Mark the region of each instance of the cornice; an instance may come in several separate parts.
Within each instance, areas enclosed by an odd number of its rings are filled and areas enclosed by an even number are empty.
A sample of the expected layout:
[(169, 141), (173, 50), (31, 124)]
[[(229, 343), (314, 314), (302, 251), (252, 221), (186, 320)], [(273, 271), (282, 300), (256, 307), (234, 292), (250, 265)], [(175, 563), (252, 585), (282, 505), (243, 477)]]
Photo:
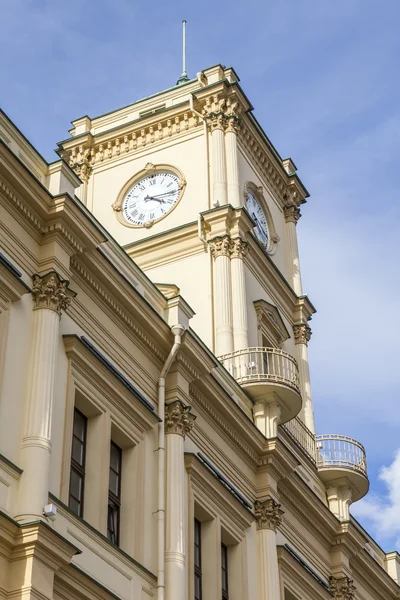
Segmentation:
[(157, 414), (146, 406), (131, 389), (130, 389), (88, 349), (76, 335), (64, 335), (63, 339), (66, 355), (71, 362), (72, 372), (78, 386), (82, 383), (86, 390), (91, 389), (90, 397), (95, 397), (100, 394), (103, 400), (107, 399), (118, 413), (128, 419), (130, 426), (130, 435), (134, 432), (135, 444), (141, 441), (145, 432), (151, 430), (159, 421)]
[(329, 548), (333, 546), (339, 522), (326, 505), (322, 502), (314, 491), (294, 472), (293, 475), (279, 482), (278, 487), (279, 497), (284, 506), (285, 510), (289, 511), (296, 515), (302, 523), (307, 523), (308, 528), (324, 541), (325, 545)]
[[(210, 417), (212, 423), (216, 425), (220, 431), (229, 438), (231, 443), (243, 454), (247, 462), (254, 467), (257, 463), (258, 459), (258, 454), (256, 450), (246, 442), (243, 436), (238, 433), (235, 429), (223, 416), (215, 407), (208, 395), (207, 396), (198, 389), (198, 387), (192, 384), (190, 387), (190, 396), (193, 401), (194, 408), (198, 407)], [(248, 428), (248, 420), (246, 417), (247, 425)]]
[(129, 123), (125, 123), (96, 134), (87, 133), (61, 142), (58, 154), (65, 160), (78, 176), (87, 182), (93, 170), (104, 164), (117, 161), (125, 156), (131, 156), (149, 147), (157, 147), (172, 139), (184, 137), (189, 134), (195, 133), (202, 134), (202, 129), (198, 127), (201, 123), (196, 113), (191, 111), (188, 100), (180, 104), (167, 107), (161, 111), (134, 120)]
[(383, 569), (365, 549), (355, 557), (351, 559), (350, 566), (355, 579), (361, 582), (366, 589), (373, 590), (375, 595), (380, 600), (398, 599), (400, 596), (400, 587), (384, 569)]
[(312, 572), (304, 566), (297, 560), (294, 557), (284, 545), (277, 548), (279, 565), (282, 572), (284, 584), (288, 586), (288, 589), (293, 591), (294, 595), (298, 594), (308, 600), (322, 600), (322, 598), (331, 600), (332, 597), (327, 588), (328, 584), (321, 579), (317, 578), (317, 574)]
[[(135, 336), (136, 341), (140, 341), (146, 349), (148, 351), (161, 362), (165, 360), (166, 354), (157, 342), (148, 335), (149, 328), (139, 325), (138, 320), (134, 318), (135, 313), (139, 314), (142, 322), (145, 311), (139, 309), (144, 302), (138, 302), (137, 298), (126, 308), (118, 301), (114, 292), (113, 278), (111, 276), (104, 284), (98, 273), (93, 272), (91, 268), (75, 257), (71, 258), (71, 271), (78, 279), (84, 287), (90, 291), (96, 302), (100, 299), (106, 305), (113, 316), (118, 318)], [(154, 315), (151, 315), (150, 323), (152, 321), (151, 329), (157, 325), (154, 322)], [(103, 276), (106, 272), (106, 266), (103, 266)], [(167, 327), (165, 323), (165, 334), (167, 335)], [(129, 300), (125, 300), (129, 305)], [(122, 288), (123, 283), (119, 284)], [(160, 335), (160, 328), (158, 329)]]
[(207, 510), (210, 499), (212, 503), (212, 510), (218, 513), (225, 527), (227, 526), (235, 534), (239, 541), (245, 534), (247, 528), (250, 527), (255, 519), (254, 515), (247, 509), (242, 504), (232, 493), (228, 491), (202, 463), (195, 454), (185, 454), (185, 463), (186, 469), (190, 475), (191, 483), (195, 497), (201, 504), (206, 503), (205, 509)]

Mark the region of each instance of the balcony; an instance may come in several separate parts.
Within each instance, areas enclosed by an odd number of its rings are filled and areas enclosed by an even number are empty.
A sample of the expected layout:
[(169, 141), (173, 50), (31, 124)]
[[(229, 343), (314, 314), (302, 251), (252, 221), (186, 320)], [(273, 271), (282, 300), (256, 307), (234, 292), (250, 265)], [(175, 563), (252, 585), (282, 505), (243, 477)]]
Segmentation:
[(349, 437), (332, 434), (316, 435), (316, 455), (318, 472), (320, 477), (326, 486), (336, 486), (348, 485), (352, 491), (352, 502), (356, 501), (363, 497), (368, 492), (369, 484), (367, 470), (365, 449), (359, 442)]
[(302, 403), (299, 385), (298, 367), (294, 358), (286, 352), (276, 348), (253, 347), (220, 356), (219, 359), (225, 368), (248, 393), (254, 402), (263, 402), (267, 404), (277, 402), (281, 410), (280, 423), (284, 423), (292, 419), (299, 413)]

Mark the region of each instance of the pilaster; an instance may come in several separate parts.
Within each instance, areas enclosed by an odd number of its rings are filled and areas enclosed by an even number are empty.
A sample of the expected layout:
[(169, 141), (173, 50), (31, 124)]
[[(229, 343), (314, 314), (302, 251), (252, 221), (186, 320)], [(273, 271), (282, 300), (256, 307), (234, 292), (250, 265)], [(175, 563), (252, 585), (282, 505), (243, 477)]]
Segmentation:
[(226, 116), (227, 114), (226, 123), (225, 143), (226, 149), (227, 185), (227, 189), (228, 201), (232, 206), (237, 207), (243, 204), (241, 200), (239, 189), (238, 155), (237, 146), (237, 136), (241, 126), (241, 123), (238, 112), (238, 102), (227, 99)]
[(232, 301), (233, 326), (234, 344), (234, 351), (248, 348), (248, 330), (247, 305), (244, 266), (244, 259), (248, 251), (248, 244), (240, 237), (231, 240), (230, 252), (231, 260)]
[(284, 214), (286, 225), (285, 229), (286, 241), (286, 256), (288, 280), (298, 297), (302, 295), (302, 286), (300, 270), (300, 264), (297, 237), (296, 226), (301, 215), (300, 211), (296, 204), (290, 201), (284, 206)]
[(300, 417), (311, 432), (315, 434), (315, 426), (311, 392), (311, 386), (307, 345), (311, 337), (311, 328), (305, 323), (300, 323), (293, 326), (296, 359), (298, 364), (300, 385), (303, 402), (303, 405), (300, 413)]
[(189, 433), (194, 424), (195, 416), (190, 413), (191, 407), (185, 405), (178, 400), (165, 405), (166, 460), (166, 516), (165, 561), (165, 600), (185, 600), (186, 596), (185, 590), (186, 574), (186, 554), (185, 541), (187, 537), (187, 528), (185, 508), (185, 490), (184, 441), (185, 435)]
[(31, 342), (30, 365), (27, 380), (27, 389), (25, 413), (25, 420), (21, 445), (21, 466), (23, 470), (19, 490), (18, 520), (25, 521), (42, 518), (43, 508), (48, 499), (51, 450), (51, 428), (59, 326), (62, 311), (67, 309), (75, 293), (68, 289), (69, 282), (62, 279), (54, 270), (43, 276), (33, 275), (32, 297), (33, 301), (33, 330)]

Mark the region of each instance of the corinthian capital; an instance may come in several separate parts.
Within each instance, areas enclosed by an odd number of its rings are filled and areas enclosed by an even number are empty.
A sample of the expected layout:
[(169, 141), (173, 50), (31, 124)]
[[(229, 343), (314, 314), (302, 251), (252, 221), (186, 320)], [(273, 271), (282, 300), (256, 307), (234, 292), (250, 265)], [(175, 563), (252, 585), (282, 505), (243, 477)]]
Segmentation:
[(295, 324), (293, 327), (294, 336), (295, 344), (304, 344), (308, 345), (308, 343), (311, 337), (312, 332), (310, 327), (306, 324), (302, 323), (304, 324)]
[(257, 530), (267, 529), (276, 531), (282, 520), (282, 516), (284, 512), (280, 507), (281, 505), (276, 502), (271, 498), (266, 499), (268, 500), (262, 501), (255, 501), (254, 505), (255, 515), (257, 523)]
[(352, 580), (347, 576), (340, 578), (330, 577), (330, 590), (335, 600), (355, 600), (355, 593), (356, 589), (354, 585)]
[(227, 234), (226, 236), (213, 238), (209, 243), (211, 253), (214, 259), (220, 256), (225, 256), (230, 257), (231, 239)]
[(248, 243), (241, 238), (239, 237), (232, 240), (231, 239), (230, 250), (230, 254), (231, 258), (239, 258), (243, 259), (247, 254), (248, 250)]
[(299, 208), (294, 204), (289, 204), (284, 207), (284, 212), (285, 222), (290, 223), (288, 222), (293, 223), (296, 225), (301, 216), (301, 213)]
[(191, 408), (190, 406), (186, 406), (179, 400), (172, 402), (165, 405), (165, 428), (166, 434), (177, 434), (183, 437), (190, 432), (193, 427), (196, 417), (190, 413)]
[(55, 311), (61, 316), (62, 311), (68, 308), (72, 300), (77, 294), (68, 288), (69, 282), (60, 278), (60, 277), (54, 270), (43, 276), (36, 274), (32, 276), (33, 281), (32, 294), (34, 305), (34, 310), (41, 309), (49, 309)]

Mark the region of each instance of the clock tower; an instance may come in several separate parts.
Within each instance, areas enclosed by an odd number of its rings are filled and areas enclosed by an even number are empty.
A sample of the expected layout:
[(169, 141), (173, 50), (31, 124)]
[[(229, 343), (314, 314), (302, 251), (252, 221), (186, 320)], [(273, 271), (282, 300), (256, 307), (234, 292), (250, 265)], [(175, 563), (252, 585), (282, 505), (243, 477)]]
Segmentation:
[(297, 243), (296, 226), (308, 194), (297, 175), (294, 162), (280, 157), (254, 116), (252, 107), (240, 86), (238, 77), (233, 69), (216, 65), (200, 73), (193, 79), (113, 112), (95, 118), (83, 117), (72, 122), (71, 137), (59, 144), (59, 153), (81, 178), (80, 199), (167, 297), (183, 295), (187, 302), (186, 311), (194, 330), (253, 399), (256, 424), (269, 437), (273, 436), (278, 423), (284, 423), (299, 414), (308, 429), (314, 431), (307, 349), (311, 331), (308, 322), (315, 309), (302, 290)]

